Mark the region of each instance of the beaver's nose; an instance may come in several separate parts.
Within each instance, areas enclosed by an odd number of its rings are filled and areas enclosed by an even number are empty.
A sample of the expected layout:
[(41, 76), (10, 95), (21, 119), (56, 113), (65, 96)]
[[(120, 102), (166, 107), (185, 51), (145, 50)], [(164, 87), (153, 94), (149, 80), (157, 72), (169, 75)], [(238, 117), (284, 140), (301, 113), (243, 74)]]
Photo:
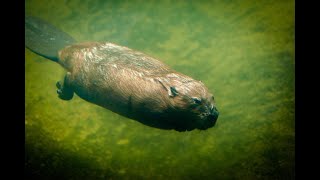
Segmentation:
[(212, 122), (214, 126), (218, 118), (219, 114), (219, 113), (216, 107), (212, 106), (211, 110), (210, 111), (209, 117), (208, 117)]

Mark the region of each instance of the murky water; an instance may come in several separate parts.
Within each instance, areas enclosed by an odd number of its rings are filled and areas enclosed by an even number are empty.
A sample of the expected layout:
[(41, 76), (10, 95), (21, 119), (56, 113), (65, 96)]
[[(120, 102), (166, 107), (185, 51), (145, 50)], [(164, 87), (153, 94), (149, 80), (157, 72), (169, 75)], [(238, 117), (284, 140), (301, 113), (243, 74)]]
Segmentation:
[(294, 51), (294, 0), (274, 1), (270, 0), (258, 1), (239, 0), (217, 1), (100, 1), (79, 0), (61, 1), (26, 0), (26, 14), (42, 18), (68, 33), (79, 41), (107, 41), (126, 46), (146, 53), (160, 59), (173, 68), (196, 79), (203, 81), (214, 94), (220, 114), (216, 126), (204, 131), (197, 130), (186, 132), (169, 131), (149, 127), (87, 102), (76, 96), (70, 101), (62, 101), (57, 97), (55, 83), (63, 78), (65, 72), (59, 65), (37, 55), (26, 49), (25, 54), (25, 93), (26, 159), (25, 164), (27, 173), (30, 177), (60, 179), (194, 179), (204, 178), (225, 179), (294, 179), (295, 130), (294, 115), (295, 100)]

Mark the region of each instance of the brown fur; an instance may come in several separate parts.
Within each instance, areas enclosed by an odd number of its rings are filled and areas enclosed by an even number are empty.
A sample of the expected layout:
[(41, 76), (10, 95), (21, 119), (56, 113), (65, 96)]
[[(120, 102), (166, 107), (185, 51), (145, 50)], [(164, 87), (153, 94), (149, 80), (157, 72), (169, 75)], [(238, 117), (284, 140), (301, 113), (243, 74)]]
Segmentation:
[[(68, 72), (65, 84), (69, 87), (82, 98), (86, 100), (111, 110), (115, 112), (139, 121), (150, 126), (166, 129), (187, 130), (191, 130), (195, 128), (206, 129), (214, 125), (218, 114), (215, 108), (212, 95), (202, 82), (193, 79), (171, 69), (166, 65), (156, 59), (137, 51), (110, 43), (87, 42), (66, 47), (59, 52), (59, 62)], [(208, 115), (213, 113), (214, 108), (216, 117), (210, 119)], [(201, 103), (195, 103), (194, 98), (201, 99)]]

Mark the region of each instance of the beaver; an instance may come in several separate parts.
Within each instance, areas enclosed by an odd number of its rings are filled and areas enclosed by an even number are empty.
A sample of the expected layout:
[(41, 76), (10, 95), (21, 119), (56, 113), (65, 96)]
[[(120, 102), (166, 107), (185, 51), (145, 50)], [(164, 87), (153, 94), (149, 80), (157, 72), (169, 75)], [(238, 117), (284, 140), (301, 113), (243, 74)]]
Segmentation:
[(108, 42), (83, 42), (79, 43), (70, 36), (52, 25), (38, 18), (27, 16), (25, 22), (26, 47), (32, 51), (42, 56), (59, 63), (67, 72), (63, 81), (56, 82), (58, 97), (64, 100), (72, 100), (74, 93), (83, 99), (94, 104), (101, 106), (114, 112), (152, 127), (163, 129), (173, 129), (179, 131), (189, 131), (195, 129), (204, 130), (214, 126), (217, 120), (219, 113), (216, 107), (213, 95), (209, 91), (207, 87), (200, 81), (178, 72), (172, 69), (162, 62), (150, 56), (135, 50)]

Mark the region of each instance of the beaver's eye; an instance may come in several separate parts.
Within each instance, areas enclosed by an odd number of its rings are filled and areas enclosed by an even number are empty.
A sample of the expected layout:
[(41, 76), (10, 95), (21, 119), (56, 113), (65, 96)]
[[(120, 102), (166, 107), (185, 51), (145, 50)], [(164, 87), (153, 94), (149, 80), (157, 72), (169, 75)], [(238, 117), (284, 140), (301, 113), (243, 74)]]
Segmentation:
[(197, 104), (201, 104), (201, 99), (197, 97), (193, 97), (192, 100)]

